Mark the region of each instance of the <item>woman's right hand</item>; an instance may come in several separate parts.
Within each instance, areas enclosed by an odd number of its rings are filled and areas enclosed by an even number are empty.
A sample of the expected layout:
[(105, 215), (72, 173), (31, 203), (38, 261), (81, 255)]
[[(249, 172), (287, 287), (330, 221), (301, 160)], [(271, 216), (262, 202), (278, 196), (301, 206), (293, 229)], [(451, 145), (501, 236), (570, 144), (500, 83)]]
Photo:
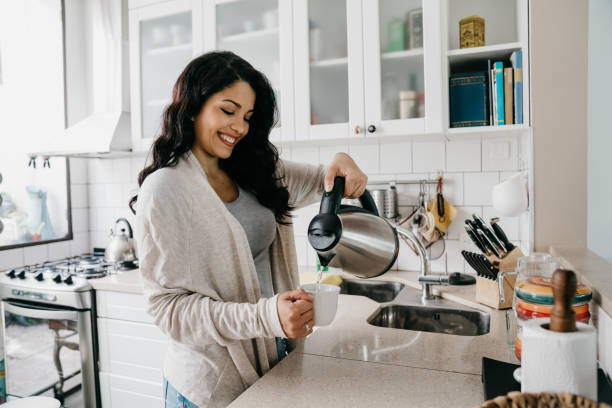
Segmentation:
[[(295, 338), (304, 337), (311, 333), (314, 326), (314, 319), (313, 300), (304, 290), (287, 291), (279, 295), (277, 299), (277, 311), (282, 328), (287, 338)], [(309, 331), (306, 325), (308, 322)]]

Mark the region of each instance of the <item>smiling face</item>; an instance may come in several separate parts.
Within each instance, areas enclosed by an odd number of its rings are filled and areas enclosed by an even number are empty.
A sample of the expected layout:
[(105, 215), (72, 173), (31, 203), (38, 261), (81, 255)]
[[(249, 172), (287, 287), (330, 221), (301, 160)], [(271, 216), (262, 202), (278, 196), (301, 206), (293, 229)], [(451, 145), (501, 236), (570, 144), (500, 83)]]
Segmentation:
[(249, 121), (252, 117), (255, 100), (255, 93), (248, 83), (244, 81), (238, 81), (228, 87), (214, 94), (206, 101), (198, 115), (194, 118), (195, 136), (193, 150), (196, 156), (208, 159), (225, 159), (231, 156), (234, 147), (241, 139), (247, 135), (249, 128)]

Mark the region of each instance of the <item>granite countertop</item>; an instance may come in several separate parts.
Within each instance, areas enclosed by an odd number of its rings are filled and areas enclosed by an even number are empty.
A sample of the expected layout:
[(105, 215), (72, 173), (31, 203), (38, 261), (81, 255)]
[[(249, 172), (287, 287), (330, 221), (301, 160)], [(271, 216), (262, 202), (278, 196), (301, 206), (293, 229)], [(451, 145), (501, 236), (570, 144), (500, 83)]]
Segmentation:
[[(434, 287), (435, 291), (444, 297), (491, 313), (490, 333), (480, 336), (461, 336), (374, 327), (365, 320), (380, 307), (377, 302), (361, 296), (340, 295), (337, 314), (331, 326), (318, 328), (306, 339), (305, 343), (246, 391), (230, 406), (235, 408), (257, 406), (277, 407), (296, 406), (338, 406), (363, 407), (380, 406), (437, 407), (447, 405), (451, 400), (453, 406), (468, 407), (483, 403), (483, 389), (480, 377), (483, 356), (514, 363), (518, 362), (506, 335), (505, 312), (491, 309), (474, 301), (475, 285), (460, 287)], [(397, 281), (418, 288), (417, 272), (389, 272), (377, 279)]]

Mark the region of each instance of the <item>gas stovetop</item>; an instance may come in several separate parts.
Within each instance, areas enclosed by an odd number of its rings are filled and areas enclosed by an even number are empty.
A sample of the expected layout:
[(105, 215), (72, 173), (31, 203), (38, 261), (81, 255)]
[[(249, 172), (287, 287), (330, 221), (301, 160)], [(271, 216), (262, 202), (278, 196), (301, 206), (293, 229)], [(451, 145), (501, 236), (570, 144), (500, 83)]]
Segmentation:
[(69, 291), (82, 291), (91, 289), (91, 285), (86, 280), (100, 278), (112, 273), (137, 267), (134, 263), (110, 263), (105, 260), (103, 254), (93, 253), (68, 258), (57, 261), (53, 261), (7, 270), (0, 277), (0, 283), (4, 285), (39, 289)]

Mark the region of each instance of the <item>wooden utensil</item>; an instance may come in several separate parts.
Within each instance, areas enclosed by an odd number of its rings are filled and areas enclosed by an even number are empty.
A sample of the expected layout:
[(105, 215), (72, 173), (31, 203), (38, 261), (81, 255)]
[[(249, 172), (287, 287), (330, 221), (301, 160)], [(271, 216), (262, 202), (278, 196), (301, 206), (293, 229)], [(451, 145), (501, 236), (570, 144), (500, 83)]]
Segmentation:
[(554, 305), (551, 312), (551, 319), (549, 329), (556, 332), (576, 332), (576, 328), (575, 313), (573, 309), (573, 300), (576, 293), (577, 281), (574, 271), (562, 269), (557, 269), (553, 274), (552, 281), (552, 285), (554, 300)]

